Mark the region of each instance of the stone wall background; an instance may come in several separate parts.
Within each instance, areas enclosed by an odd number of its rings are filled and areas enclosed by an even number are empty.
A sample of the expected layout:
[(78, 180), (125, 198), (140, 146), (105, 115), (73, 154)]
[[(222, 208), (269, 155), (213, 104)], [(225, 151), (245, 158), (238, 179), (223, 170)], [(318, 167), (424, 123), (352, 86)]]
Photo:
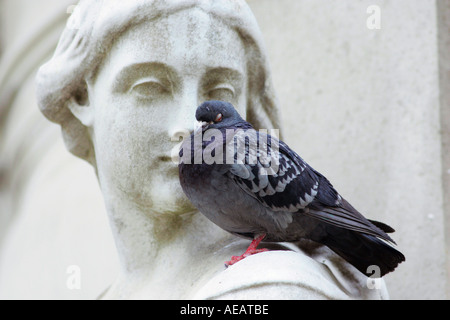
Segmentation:
[[(448, 85), (449, 63), (449, 1), (400, 0), (370, 1), (284, 1), (258, 0), (250, 2), (265, 37), (271, 61), (275, 86), (279, 97), (286, 140), (312, 165), (328, 177), (346, 198), (365, 215), (392, 225), (397, 231), (393, 236), (408, 260), (395, 272), (385, 277), (392, 298), (445, 298), (446, 283), (445, 234), (449, 232), (448, 207), (444, 211), (443, 200), (449, 199), (448, 186), (450, 163), (448, 159), (449, 114)], [(370, 14), (365, 10), (372, 5), (379, 6), (381, 17), (380, 29), (368, 29), (366, 24)], [(447, 182), (444, 192), (443, 181)]]
[[(393, 273), (385, 277), (392, 299), (445, 299), (450, 297), (449, 281), (450, 153), (450, 0), (248, 0), (265, 38), (281, 110), (284, 138), (306, 161), (329, 178), (342, 195), (366, 216), (392, 225), (397, 231), (393, 236), (407, 260)], [(71, 156), (64, 147), (58, 126), (49, 123), (39, 112), (34, 97), (34, 76), (37, 69), (52, 53), (68, 15), (68, 8), (76, 1), (46, 0), (0, 0), (0, 181), (0, 298), (96, 298), (114, 278), (118, 269), (118, 260), (93, 170), (89, 165)], [(373, 16), (366, 11), (372, 5), (380, 9), (380, 29), (369, 29), (366, 22)], [(79, 289), (71, 287), (71, 276), (79, 270), (82, 284)]]

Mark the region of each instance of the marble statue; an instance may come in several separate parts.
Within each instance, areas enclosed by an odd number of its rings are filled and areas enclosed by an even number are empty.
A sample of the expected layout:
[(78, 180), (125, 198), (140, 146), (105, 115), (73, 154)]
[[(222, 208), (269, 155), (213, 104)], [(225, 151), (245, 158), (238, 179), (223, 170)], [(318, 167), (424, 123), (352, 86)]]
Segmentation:
[(118, 1), (82, 0), (74, 11), (52, 58), (39, 69), (36, 82), (40, 109), (48, 119), (61, 125), (63, 137), (68, 150), (94, 167), (104, 199), (122, 268), (120, 276), (101, 297), (107, 299), (262, 299), (384, 299), (388, 296), (383, 280), (365, 277), (325, 247), (306, 242), (297, 247), (291, 244), (274, 244), (271, 251), (253, 255), (227, 269), (223, 262), (243, 252), (249, 243), (227, 233), (210, 222), (189, 203), (179, 185), (177, 163), (172, 160), (173, 151), (179, 144), (183, 132), (194, 129), (196, 107), (203, 101), (212, 99), (230, 101), (257, 128), (280, 128), (277, 106), (262, 37), (254, 17), (245, 2), (240, 0), (172, 0), (162, 1), (146, 0)]

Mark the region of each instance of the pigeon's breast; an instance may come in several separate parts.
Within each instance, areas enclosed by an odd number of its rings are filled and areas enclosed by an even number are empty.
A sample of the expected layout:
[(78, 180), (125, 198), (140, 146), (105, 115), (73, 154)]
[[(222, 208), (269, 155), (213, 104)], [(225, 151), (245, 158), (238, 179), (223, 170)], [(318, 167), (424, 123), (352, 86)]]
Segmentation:
[(255, 206), (252, 200), (242, 194), (242, 190), (237, 190), (235, 184), (224, 176), (223, 171), (215, 165), (197, 164), (182, 164), (180, 167), (180, 183), (185, 193), (189, 199), (199, 210), (203, 214), (214, 223), (225, 230), (234, 233), (257, 233), (262, 231), (256, 224), (251, 222), (244, 218), (246, 212), (247, 216)]
[(180, 167), (180, 182), (184, 191), (189, 199), (199, 210), (203, 214), (214, 223), (225, 230), (236, 234), (252, 236), (263, 233), (269, 234), (278, 234), (287, 228), (292, 221), (292, 213), (288, 212), (280, 212), (274, 213), (268, 208), (262, 205), (254, 198), (250, 196), (245, 192), (231, 179), (227, 175), (228, 165), (182, 164)]

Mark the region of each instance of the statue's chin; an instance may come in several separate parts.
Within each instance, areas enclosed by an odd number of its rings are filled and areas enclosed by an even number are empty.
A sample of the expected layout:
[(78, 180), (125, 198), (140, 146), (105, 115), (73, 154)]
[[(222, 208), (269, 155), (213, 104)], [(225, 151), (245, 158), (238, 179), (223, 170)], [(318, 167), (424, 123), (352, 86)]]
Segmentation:
[(160, 216), (161, 215), (180, 215), (198, 212), (198, 211), (192, 204), (185, 195), (179, 183), (178, 177), (166, 177), (166, 179), (161, 179), (156, 175), (154, 175), (152, 180), (148, 185), (144, 185), (139, 191), (138, 188), (130, 189), (125, 189), (125, 196), (132, 205), (137, 207), (140, 211), (147, 212), (152, 215)]

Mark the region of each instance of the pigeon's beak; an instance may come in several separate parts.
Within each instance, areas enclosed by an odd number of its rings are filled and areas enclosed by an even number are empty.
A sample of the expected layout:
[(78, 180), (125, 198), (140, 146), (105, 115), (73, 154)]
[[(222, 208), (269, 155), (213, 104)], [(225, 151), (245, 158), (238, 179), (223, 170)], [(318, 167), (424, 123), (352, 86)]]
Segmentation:
[(210, 125), (214, 123), (213, 121), (209, 122), (203, 121), (198, 121), (196, 130), (194, 131), (200, 130), (205, 131), (209, 126)]
[(203, 121), (197, 121), (196, 125), (195, 123), (194, 131), (195, 133), (200, 132), (204, 130), (208, 124), (207, 122)]

